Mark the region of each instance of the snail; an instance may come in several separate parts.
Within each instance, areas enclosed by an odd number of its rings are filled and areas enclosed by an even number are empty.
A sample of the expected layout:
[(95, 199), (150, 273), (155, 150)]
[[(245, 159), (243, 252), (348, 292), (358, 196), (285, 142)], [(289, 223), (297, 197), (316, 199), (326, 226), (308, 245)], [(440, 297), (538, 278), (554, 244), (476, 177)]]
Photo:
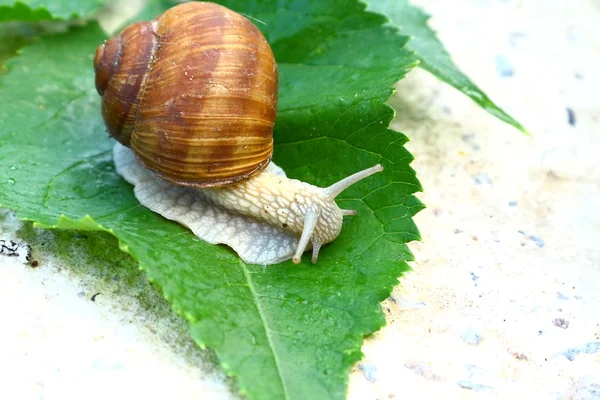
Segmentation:
[(96, 89), (101, 97), (101, 111), (108, 133), (117, 140), (112, 153), (116, 171), (134, 186), (134, 193), (142, 205), (188, 227), (199, 237), (211, 243), (224, 243), (233, 248), (246, 263), (271, 264), (290, 259), (299, 264), (303, 251), (312, 248), (312, 262), (316, 263), (321, 246), (334, 240), (341, 232), (343, 216), (356, 215), (356, 211), (340, 209), (334, 201), (335, 197), (351, 185), (383, 169), (380, 164), (356, 173), (326, 188), (322, 188), (286, 177), (284, 172), (271, 161), (273, 150), (273, 132), (277, 107), (278, 71), (272, 50), (261, 32), (245, 17), (220, 5), (206, 2), (189, 2), (172, 7), (152, 21), (134, 23), (98, 47), (94, 59)]

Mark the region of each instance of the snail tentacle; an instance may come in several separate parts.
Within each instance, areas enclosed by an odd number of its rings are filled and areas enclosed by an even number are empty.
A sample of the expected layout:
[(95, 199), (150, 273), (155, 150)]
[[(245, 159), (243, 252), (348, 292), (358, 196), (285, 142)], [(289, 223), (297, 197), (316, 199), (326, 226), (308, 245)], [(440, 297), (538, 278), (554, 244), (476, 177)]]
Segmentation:
[(324, 195), (325, 195), (331, 200), (335, 199), (338, 195), (349, 187), (361, 180), (378, 172), (383, 171), (383, 167), (380, 163), (374, 166), (358, 172), (345, 178), (326, 188), (322, 189)]
[(316, 264), (317, 262), (319, 252), (322, 245), (321, 243), (317, 241), (313, 241), (312, 261), (313, 264)]
[[(312, 208), (304, 215), (304, 224), (302, 233), (294, 255), (292, 260), (296, 265), (300, 262), (302, 253), (304, 252), (307, 246), (313, 235), (313, 233), (320, 216), (320, 210), (317, 208)], [(316, 260), (320, 246), (315, 246), (313, 240), (313, 260)], [(316, 254), (314, 253), (316, 248)]]

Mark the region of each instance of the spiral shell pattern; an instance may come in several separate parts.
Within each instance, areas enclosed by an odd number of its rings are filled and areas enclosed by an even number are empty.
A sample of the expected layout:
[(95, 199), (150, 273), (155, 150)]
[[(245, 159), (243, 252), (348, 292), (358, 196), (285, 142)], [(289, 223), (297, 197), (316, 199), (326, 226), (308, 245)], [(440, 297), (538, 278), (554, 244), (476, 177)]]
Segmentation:
[(96, 73), (96, 87), (102, 98), (102, 113), (108, 132), (121, 143), (131, 148), (140, 162), (163, 179), (185, 186), (208, 187), (228, 185), (248, 178), (264, 169), (271, 159), (273, 148), (273, 131), (277, 106), (278, 72), (273, 53), (262, 33), (246, 18), (220, 5), (202, 2), (189, 2), (173, 7), (153, 21), (133, 24), (98, 48), (94, 62)]

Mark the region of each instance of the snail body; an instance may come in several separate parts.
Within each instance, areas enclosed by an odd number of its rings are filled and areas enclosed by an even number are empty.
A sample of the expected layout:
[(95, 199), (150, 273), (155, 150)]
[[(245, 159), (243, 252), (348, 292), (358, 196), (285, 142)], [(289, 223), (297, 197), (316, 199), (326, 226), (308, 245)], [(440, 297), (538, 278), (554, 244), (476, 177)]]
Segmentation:
[(245, 262), (268, 264), (291, 258), (297, 264), (305, 249), (312, 247), (312, 262), (316, 263), (321, 246), (335, 239), (340, 234), (344, 215), (355, 215), (354, 211), (340, 209), (333, 199), (345, 188), (383, 168), (379, 165), (354, 174), (327, 188), (320, 188), (285, 176), (271, 161), (273, 146), (272, 136), (277, 102), (277, 68), (271, 49), (258, 29), (243, 16), (214, 3), (190, 2), (173, 7), (153, 21), (133, 24), (99, 47), (95, 55), (96, 87), (102, 98), (102, 113), (108, 132), (122, 145), (116, 144), (113, 154), (117, 172), (135, 186), (134, 193), (143, 205), (191, 228), (196, 235), (212, 243), (226, 243), (235, 249)]

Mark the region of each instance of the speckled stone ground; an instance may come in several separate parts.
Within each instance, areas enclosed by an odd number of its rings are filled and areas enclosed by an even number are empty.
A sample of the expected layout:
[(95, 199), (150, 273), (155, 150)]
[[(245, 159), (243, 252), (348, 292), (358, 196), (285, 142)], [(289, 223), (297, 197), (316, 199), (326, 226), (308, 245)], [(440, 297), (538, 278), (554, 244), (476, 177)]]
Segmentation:
[[(399, 111), (393, 126), (413, 139), (408, 147), (417, 159), (413, 164), (426, 191), (419, 196), (429, 206), (416, 217), (424, 242), (410, 245), (418, 261), (383, 305), (389, 325), (364, 343), (365, 358), (352, 370), (349, 399), (436, 398), (499, 398), (600, 399), (600, 100), (600, 1), (577, 1), (570, 5), (563, 1), (417, 0), (434, 17), (432, 22), (459, 66), (532, 133), (530, 138), (494, 119), (457, 92), (422, 71), (415, 71), (398, 86), (398, 93), (390, 103)], [(34, 245), (34, 256), (44, 268), (25, 267), (15, 258), (0, 257), (0, 305), (2, 312), (0, 335), (0, 398), (13, 398), (19, 392), (24, 399), (119, 398), (232, 398), (233, 384), (221, 375), (210, 352), (197, 350), (185, 335), (185, 323), (173, 315), (140, 274), (115, 276), (103, 270), (92, 275), (84, 269), (87, 261), (104, 257), (77, 243), (75, 235), (32, 230), (26, 226), (18, 234)], [(1, 213), (0, 237), (11, 237), (20, 225), (10, 214)], [(60, 256), (64, 244), (79, 249), (80, 258), (71, 259)], [(86, 240), (110, 242), (110, 238), (93, 236)]]
[(428, 207), (416, 217), (424, 242), (411, 244), (417, 260), (412, 273), (407, 274), (385, 305), (390, 325), (364, 345), (365, 358), (352, 374), (350, 399), (386, 399), (411, 393), (413, 398), (600, 398), (600, 131), (600, 74), (600, 2), (529, 1), (416, 1), (436, 17), (431, 21), (461, 68), (531, 131), (529, 138), (491, 118), (462, 96), (420, 70), (400, 84), (391, 104), (399, 111), (393, 126), (413, 139), (408, 147), (417, 159), (413, 164), (426, 191), (420, 197)]

